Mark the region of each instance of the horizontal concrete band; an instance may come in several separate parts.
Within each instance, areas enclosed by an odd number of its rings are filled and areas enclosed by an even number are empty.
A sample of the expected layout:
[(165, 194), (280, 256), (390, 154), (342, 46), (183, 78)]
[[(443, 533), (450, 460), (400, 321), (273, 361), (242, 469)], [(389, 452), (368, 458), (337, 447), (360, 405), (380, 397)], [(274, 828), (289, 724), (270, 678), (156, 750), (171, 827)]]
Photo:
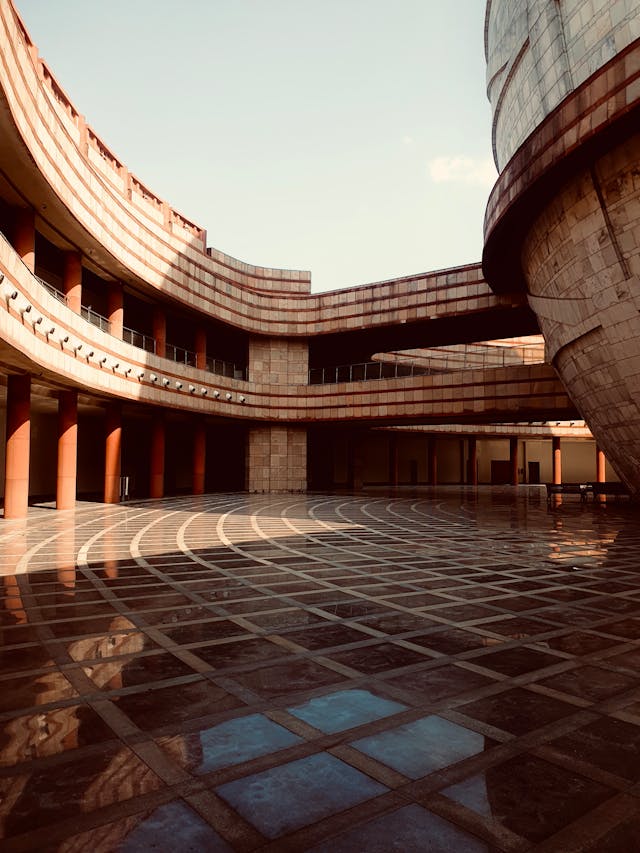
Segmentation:
[(483, 271), (495, 293), (512, 293), (526, 288), (520, 260), (521, 247), (528, 225), (553, 195), (579, 171), (640, 127), (640, 40), (636, 40), (591, 76), (546, 117), (513, 156), (502, 172), (490, 196), (485, 217), (485, 247), (483, 255)]
[(88, 134), (102, 156), (93, 156), (79, 111), (73, 107), (37, 53), (9, 0), (2, 0), (0, 7), (0, 102), (6, 108), (0, 111), (2, 173), (15, 192), (38, 211), (38, 221), (76, 246), (91, 247), (91, 261), (110, 280), (118, 268), (120, 280), (160, 292), (191, 308), (253, 333), (280, 335), (307, 335), (409, 323), (438, 316), (510, 305), (494, 295), (483, 278), (478, 264), (313, 296), (309, 294), (309, 273), (268, 269), (238, 262), (215, 250), (208, 249), (186, 229), (168, 227), (159, 208), (165, 206), (136, 180), (123, 183), (123, 167), (91, 130)]
[[(21, 295), (13, 300), (3, 281), (4, 298), (0, 299), (0, 328), (3, 362), (14, 370), (37, 374), (43, 381), (58, 384), (61, 380), (76, 388), (104, 397), (135, 401), (204, 414), (265, 421), (328, 421), (360, 419), (369, 422), (382, 422), (414, 420), (439, 422), (444, 418), (512, 420), (517, 413), (529, 419), (575, 417), (575, 410), (552, 368), (544, 363), (482, 369), (458, 370), (440, 374), (335, 384), (330, 386), (265, 384), (233, 380), (150, 355), (95, 328), (50, 297), (51, 306), (36, 303), (27, 314), (24, 307), (31, 304)], [(70, 314), (73, 322), (66, 324), (62, 314)]]

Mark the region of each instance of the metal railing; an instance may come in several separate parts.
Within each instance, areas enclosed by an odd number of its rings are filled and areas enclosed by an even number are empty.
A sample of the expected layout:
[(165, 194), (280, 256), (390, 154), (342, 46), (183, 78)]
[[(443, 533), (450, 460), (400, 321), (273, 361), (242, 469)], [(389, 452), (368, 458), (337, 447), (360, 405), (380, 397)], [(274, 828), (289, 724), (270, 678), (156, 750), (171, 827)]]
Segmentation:
[(165, 352), (165, 357), (177, 363), (188, 365), (194, 367), (196, 366), (196, 353), (181, 347), (168, 343), (167, 342)]
[(111, 323), (107, 318), (95, 311), (89, 306), (81, 306), (81, 316), (90, 323), (105, 332), (110, 333), (111, 329)]
[(67, 304), (67, 298), (65, 294), (54, 286), (40, 277), (38, 276), (34, 276), (43, 287), (53, 296), (58, 300), (64, 304)]
[[(206, 370), (217, 375), (234, 379), (247, 380), (247, 367), (220, 359), (206, 357)], [(156, 342), (155, 338), (128, 327), (123, 327), (123, 341), (135, 347), (150, 353), (156, 354)], [(197, 358), (196, 353), (180, 346), (167, 343), (165, 357), (170, 360), (193, 367), (197, 366)], [(111, 333), (111, 323), (107, 318), (95, 311), (89, 306), (82, 305), (80, 314), (84, 319), (107, 333)], [(66, 295), (56, 287), (40, 277), (35, 276), (38, 282), (53, 296), (67, 306), (68, 302)]]
[(428, 368), (413, 364), (404, 364), (396, 362), (376, 362), (358, 363), (331, 367), (313, 368), (309, 370), (309, 384), (330, 384), (348, 382), (376, 380), (412, 376), (427, 375), (433, 371)]
[[(111, 324), (107, 318), (95, 311), (89, 306), (82, 305), (80, 313), (83, 318), (93, 325), (110, 334)], [(49, 294), (53, 296), (62, 303), (68, 306), (68, 300), (66, 294), (39, 276), (34, 275), (37, 281), (46, 289)]]
[(123, 340), (133, 346), (155, 354), (156, 350), (156, 342), (154, 338), (138, 331), (127, 327), (123, 327)]
[(247, 380), (247, 370), (246, 366), (238, 365), (234, 363), (225, 361), (221, 359), (216, 359), (211, 357), (207, 357), (206, 362), (206, 370), (217, 375), (235, 379)]
[(309, 384), (331, 384), (440, 374), (473, 369), (487, 369), (539, 363), (544, 363), (544, 348), (540, 345), (506, 347), (474, 345), (458, 345), (425, 351), (422, 364), (416, 361), (402, 360), (375, 361), (309, 369)]

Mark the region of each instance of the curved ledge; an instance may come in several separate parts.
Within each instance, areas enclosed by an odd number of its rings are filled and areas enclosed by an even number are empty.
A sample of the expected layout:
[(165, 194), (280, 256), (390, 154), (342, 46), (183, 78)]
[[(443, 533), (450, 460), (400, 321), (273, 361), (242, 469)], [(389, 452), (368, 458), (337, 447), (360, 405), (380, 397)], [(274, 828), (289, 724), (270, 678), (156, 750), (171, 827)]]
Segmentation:
[(116, 279), (136, 286), (155, 296), (169, 297), (185, 307), (256, 335), (303, 337), (423, 320), (459, 309), (474, 299), (483, 300), (483, 309), (499, 304), (483, 278), (478, 264), (311, 296), (308, 272), (270, 270), (236, 261), (216, 250), (205, 248), (205, 231), (179, 215), (135, 178), (88, 126), (40, 58), (10, 0), (0, 0), (0, 146), (4, 175), (18, 196), (35, 209), (40, 223), (90, 259), (106, 279)]
[(501, 174), (489, 198), (485, 218), (485, 245), (482, 264), (486, 279), (496, 293), (527, 291), (520, 260), (521, 247), (526, 231), (538, 212), (574, 174), (615, 145), (640, 125), (640, 38), (595, 73), (550, 113), (513, 156)]
[(118, 399), (193, 412), (252, 421), (300, 423), (345, 420), (364, 423), (413, 422), (511, 419), (516, 411), (536, 420), (544, 419), (547, 412), (573, 417), (575, 412), (551, 366), (540, 364), (454, 371), (430, 376), (416, 376), (369, 382), (340, 383), (333, 386), (260, 384), (225, 378), (152, 355), (96, 328), (48, 293), (4, 240), (0, 240), (0, 268), (5, 271), (0, 287), (0, 334), (3, 362), (16, 370), (25, 370), (53, 384), (64, 383), (90, 392), (99, 398)]

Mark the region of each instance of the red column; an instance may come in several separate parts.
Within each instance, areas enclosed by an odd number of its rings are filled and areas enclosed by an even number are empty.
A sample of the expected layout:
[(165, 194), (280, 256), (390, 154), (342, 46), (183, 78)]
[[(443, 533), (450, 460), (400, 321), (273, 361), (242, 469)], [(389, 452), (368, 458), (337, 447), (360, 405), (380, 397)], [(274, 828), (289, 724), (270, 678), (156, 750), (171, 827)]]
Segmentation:
[(30, 445), (30, 397), (31, 377), (27, 375), (9, 375), (7, 382), (7, 410), (4, 513), (5, 519), (26, 517), (28, 509)]
[(166, 353), (166, 313), (162, 306), (157, 305), (154, 310), (153, 321), (153, 335), (155, 340), (156, 346), (155, 354), (161, 357), (165, 357)]
[(606, 482), (606, 460), (604, 452), (596, 445), (596, 482)]
[(121, 453), (122, 422), (121, 405), (117, 403), (112, 403), (107, 406), (105, 429), (105, 470), (104, 503), (119, 503), (120, 497)]
[(79, 314), (81, 310), (82, 290), (82, 269), (81, 256), (78, 252), (66, 251), (64, 259), (63, 282), (63, 287), (67, 302), (68, 307), (74, 312)]
[(193, 447), (193, 483), (192, 488), (194, 496), (204, 494), (205, 488), (206, 448), (206, 430), (204, 421), (198, 420), (195, 424), (194, 428)]
[(58, 403), (58, 442), (57, 467), (56, 508), (60, 510), (71, 509), (75, 507), (76, 493), (77, 453), (77, 391), (70, 390), (60, 392)]
[(428, 439), (428, 480), (430, 485), (437, 485), (437, 448), (436, 439), (432, 437)]
[(122, 339), (123, 335), (124, 311), (123, 306), (123, 288), (121, 282), (110, 282), (108, 289), (108, 319), (110, 323), (110, 333), (117, 338)]
[(31, 272), (35, 272), (35, 214), (33, 208), (16, 208), (15, 213), (13, 240), (13, 246)]
[(162, 498), (164, 494), (165, 441), (165, 425), (164, 418), (161, 414), (155, 416), (152, 424), (151, 441), (150, 482), (150, 498)]
[(201, 326), (196, 327), (195, 338), (196, 366), (199, 369), (206, 369), (206, 334), (205, 329)]
[(552, 460), (552, 478), (553, 484), (562, 484), (561, 455), (561, 448), (560, 437), (552, 437), (552, 451), (553, 455)]
[(478, 466), (477, 443), (476, 437), (473, 437), (468, 440), (468, 449), (469, 457), (468, 461), (469, 471), (469, 483), (474, 486), (478, 486)]
[(510, 440), (510, 455), (511, 477), (511, 485), (518, 485), (518, 438), (513, 436)]

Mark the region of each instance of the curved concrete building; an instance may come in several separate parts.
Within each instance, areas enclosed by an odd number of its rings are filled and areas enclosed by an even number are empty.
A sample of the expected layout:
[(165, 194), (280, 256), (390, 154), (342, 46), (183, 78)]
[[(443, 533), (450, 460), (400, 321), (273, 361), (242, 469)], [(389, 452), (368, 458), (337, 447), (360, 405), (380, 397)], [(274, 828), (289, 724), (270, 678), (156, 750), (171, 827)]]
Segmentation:
[(548, 360), (556, 367), (569, 393), (619, 475), (634, 492), (640, 492), (640, 12), (637, 0), (488, 0), (486, 12), (485, 39), (489, 96), (493, 111), (493, 149), (500, 176), (488, 203), (485, 224), (484, 273), (496, 293), (526, 292), (545, 338)]
[[(524, 293), (492, 291), (477, 263), (314, 296), (308, 272), (272, 269), (241, 262), (208, 245), (206, 231), (155, 194), (123, 164), (85, 120), (38, 53), (11, 0), (0, 0), (0, 435), (6, 423), (5, 454), (0, 454), (0, 490), (6, 518), (25, 516), (29, 500), (53, 500), (60, 509), (73, 507), (76, 496), (115, 502), (124, 496), (141, 498), (208, 491), (276, 492), (398, 484), (559, 482), (558, 446), (561, 435), (577, 442), (565, 460), (569, 479), (603, 479), (604, 463), (578, 426), (555, 423), (577, 421), (577, 412), (540, 347), (538, 324)], [(496, 443), (474, 425), (507, 424)], [(544, 442), (531, 424), (553, 421)], [(434, 426), (428, 436), (413, 427)]]

